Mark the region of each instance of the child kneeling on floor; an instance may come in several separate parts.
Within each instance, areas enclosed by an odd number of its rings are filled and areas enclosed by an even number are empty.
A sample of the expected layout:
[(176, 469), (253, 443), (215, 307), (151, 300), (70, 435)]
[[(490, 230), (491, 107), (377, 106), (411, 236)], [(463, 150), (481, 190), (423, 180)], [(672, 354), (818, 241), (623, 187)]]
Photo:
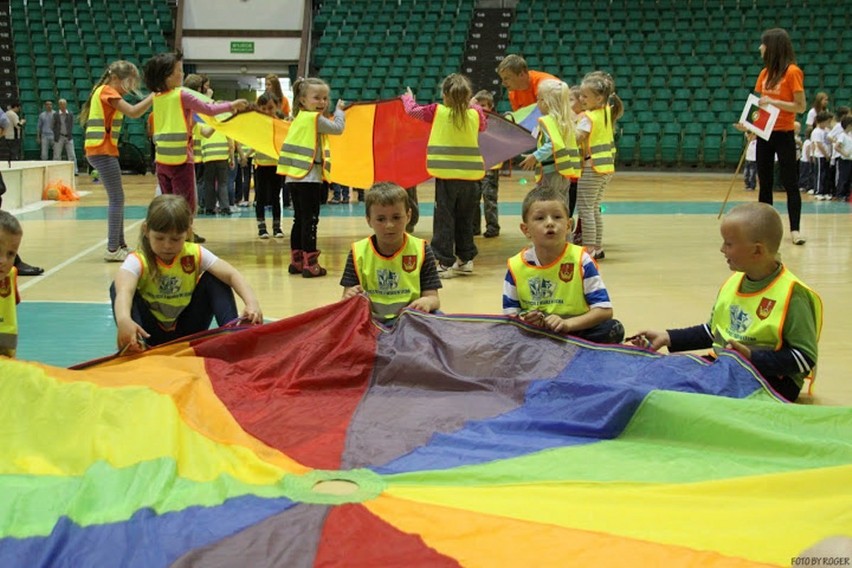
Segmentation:
[(129, 255), (120, 268), (110, 289), (114, 315), (118, 330), (117, 341), (120, 351), (139, 352), (147, 345), (158, 345), (208, 329), (215, 316), (219, 327), (237, 319), (237, 310), (232, 288), (246, 303), (241, 318), (257, 325), (264, 320), (254, 291), (235, 268), (203, 247), (192, 242), (192, 213), (186, 199), (176, 195), (160, 195), (151, 202), (142, 227), (139, 250)]
[(566, 241), (571, 224), (563, 194), (552, 188), (544, 186), (535, 188), (523, 200), (521, 230), (533, 244), (508, 260), (508, 268), (503, 288), (503, 314), (516, 315), (526, 322), (544, 327), (556, 333), (568, 334), (599, 343), (620, 343), (625, 333), (622, 324), (613, 318), (612, 303), (594, 260), (586, 250)]
[(434, 255), (428, 243), (407, 233), (405, 228), (411, 219), (411, 211), (407, 191), (401, 187), (391, 182), (380, 182), (373, 185), (366, 195), (366, 220), (374, 232), (373, 236), (354, 243), (348, 256), (340, 284), (344, 287), (343, 298), (348, 298), (360, 293), (365, 293), (370, 297), (373, 316), (384, 321), (391, 321), (406, 307), (428, 312), (436, 311), (440, 305), (438, 291), (442, 286), (438, 273)]

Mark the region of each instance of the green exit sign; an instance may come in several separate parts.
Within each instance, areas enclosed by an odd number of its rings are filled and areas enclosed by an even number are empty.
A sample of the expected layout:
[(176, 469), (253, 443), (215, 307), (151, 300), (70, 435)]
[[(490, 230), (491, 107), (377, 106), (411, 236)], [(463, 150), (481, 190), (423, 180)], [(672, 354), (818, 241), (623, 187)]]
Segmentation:
[(254, 53), (255, 43), (252, 41), (230, 41), (230, 53), (243, 53), (250, 54)]

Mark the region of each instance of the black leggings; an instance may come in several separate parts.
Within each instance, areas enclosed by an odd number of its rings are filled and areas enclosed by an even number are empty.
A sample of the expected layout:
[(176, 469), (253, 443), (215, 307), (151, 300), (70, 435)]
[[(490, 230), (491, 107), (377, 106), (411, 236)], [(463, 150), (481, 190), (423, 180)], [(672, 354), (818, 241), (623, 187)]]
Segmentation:
[[(146, 339), (147, 344), (152, 346), (161, 344), (203, 331), (208, 329), (214, 317), (220, 327), (237, 318), (237, 307), (231, 287), (206, 271), (199, 280), (193, 292), (190, 302), (178, 317), (174, 330), (168, 331), (163, 330), (138, 291), (134, 295), (131, 311), (131, 319), (138, 324), (150, 334), (150, 338)], [(115, 288), (114, 282), (110, 287), (110, 295), (114, 312)]]
[(317, 250), (317, 231), (320, 212), (320, 207), (323, 195), (327, 194), (327, 190), (323, 184), (318, 182), (292, 182), (285, 185), (289, 188), (294, 210), (294, 221), (290, 239), (291, 243), (291, 250), (302, 250), (306, 252), (313, 252)]
[(255, 204), (256, 218), (259, 223), (265, 221), (265, 207), (271, 204), (272, 210), (273, 222), (280, 225), (281, 211), (281, 207), (280, 196), (282, 183), (284, 178), (277, 174), (277, 166), (273, 165), (269, 166), (256, 165), (254, 170), (255, 178)]
[(777, 153), (780, 176), (780, 181), (787, 194), (787, 207), (791, 231), (799, 231), (800, 227), (801, 207), (801, 198), (798, 188), (798, 164), (796, 156), (796, 145), (793, 131), (773, 131), (769, 140), (757, 139), (756, 158), (759, 183), (759, 201), (771, 205), (773, 201), (773, 172), (775, 156)]

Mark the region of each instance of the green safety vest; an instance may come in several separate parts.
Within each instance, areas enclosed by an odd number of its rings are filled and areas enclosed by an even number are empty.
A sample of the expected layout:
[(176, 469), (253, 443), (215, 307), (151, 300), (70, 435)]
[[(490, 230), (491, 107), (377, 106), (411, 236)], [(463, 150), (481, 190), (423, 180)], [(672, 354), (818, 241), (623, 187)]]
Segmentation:
[(612, 120), (610, 106), (585, 112), (593, 125), (587, 141), (586, 155), (591, 157), (592, 165), (595, 172), (603, 174), (615, 172), (614, 164), (615, 152)]
[(583, 248), (566, 242), (564, 253), (549, 265), (539, 266), (529, 264), (524, 258), (525, 249), (508, 260), (508, 268), (514, 278), (520, 305), (522, 311), (537, 310), (547, 314), (554, 314), (564, 317), (570, 317), (584, 314), (590, 310), (584, 294), (582, 256)]
[(156, 162), (165, 165), (180, 165), (187, 162), (187, 148), (190, 138), (190, 133), (187, 128), (181, 98), (182, 87), (178, 87), (167, 92), (155, 94), (153, 102), (154, 122), (154, 135)]
[(319, 137), (322, 149), (319, 162), (317, 159), (317, 129), (320, 113), (308, 111), (300, 111), (291, 124), (279, 153), (277, 173), (297, 179), (304, 178), (315, 164), (322, 164), (322, 180), (327, 180), (331, 170), (331, 157), (327, 137), (323, 135)]
[(17, 276), (17, 268), (13, 267), (8, 275), (0, 281), (0, 356), (14, 357), (16, 352), (18, 337), (17, 312), (16, 304)]
[(445, 179), (480, 180), (485, 176), (485, 168), (478, 141), (479, 115), (475, 109), (467, 109), (467, 118), (461, 131), (453, 121), (450, 108), (438, 103), (427, 147), (427, 172), (436, 178)]
[(420, 275), (425, 257), (425, 241), (406, 233), (404, 245), (390, 258), (383, 257), (376, 251), (371, 237), (353, 243), (352, 252), (354, 268), (363, 289), (370, 297), (373, 316), (383, 319), (392, 319), (398, 315), (399, 311), (421, 296)]
[(198, 281), (201, 276), (201, 249), (199, 245), (192, 243), (185, 243), (182, 252), (176, 256), (171, 265), (166, 265), (157, 260), (159, 272), (156, 280), (150, 277), (149, 273), (151, 269), (144, 254), (134, 252), (142, 265), (142, 273), (139, 280), (138, 291), (163, 330), (169, 331), (173, 330), (180, 314), (189, 304)]
[[(553, 117), (545, 115), (538, 119), (541, 130), (546, 132), (551, 141), (553, 147), (552, 152), (556, 171), (566, 178), (577, 178), (581, 175), (582, 166), (579, 149), (576, 142), (576, 138), (569, 140), (564, 140), (558, 125)], [(539, 182), (542, 176), (543, 167), (540, 166), (536, 174), (536, 181)], [(542, 143), (543, 137), (540, 133), (539, 140), (539, 146)]]

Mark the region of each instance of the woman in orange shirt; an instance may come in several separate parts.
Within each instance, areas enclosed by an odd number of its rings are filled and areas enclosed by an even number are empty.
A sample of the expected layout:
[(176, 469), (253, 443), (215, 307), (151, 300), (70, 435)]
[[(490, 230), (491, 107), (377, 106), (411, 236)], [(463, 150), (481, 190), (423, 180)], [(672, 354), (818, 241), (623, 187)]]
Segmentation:
[[(151, 106), (153, 99), (152, 93), (134, 105), (129, 104), (122, 98), (125, 93), (138, 93), (139, 73), (135, 65), (127, 61), (119, 60), (110, 64), (98, 83), (93, 88), (88, 101), (84, 104), (80, 113), (80, 121), (85, 129), (85, 151), (89, 164), (97, 170), (108, 197), (108, 241), (104, 259), (108, 262), (121, 262), (127, 257), (129, 250), (124, 239), (124, 197), (116, 136), (113, 127), (120, 128), (121, 114), (134, 118), (142, 116)], [(116, 121), (116, 112), (121, 113)]]
[(266, 92), (273, 94), (281, 103), (281, 111), (285, 119), (289, 119), (291, 112), (289, 101), (284, 94), (280, 84), (279, 75), (270, 73), (265, 77), (266, 85)]
[(759, 49), (765, 65), (756, 82), (755, 91), (760, 94), (760, 104), (770, 104), (781, 110), (768, 141), (758, 138), (756, 156), (759, 184), (759, 202), (773, 204), (773, 171), (775, 155), (777, 154), (781, 183), (787, 194), (787, 204), (792, 242), (797, 245), (805, 244), (805, 239), (800, 233), (801, 199), (797, 182), (798, 168), (794, 130), (795, 115), (804, 111), (807, 105), (803, 85), (803, 72), (795, 63), (795, 55), (791, 41), (786, 31), (780, 28), (773, 28), (763, 32)]

